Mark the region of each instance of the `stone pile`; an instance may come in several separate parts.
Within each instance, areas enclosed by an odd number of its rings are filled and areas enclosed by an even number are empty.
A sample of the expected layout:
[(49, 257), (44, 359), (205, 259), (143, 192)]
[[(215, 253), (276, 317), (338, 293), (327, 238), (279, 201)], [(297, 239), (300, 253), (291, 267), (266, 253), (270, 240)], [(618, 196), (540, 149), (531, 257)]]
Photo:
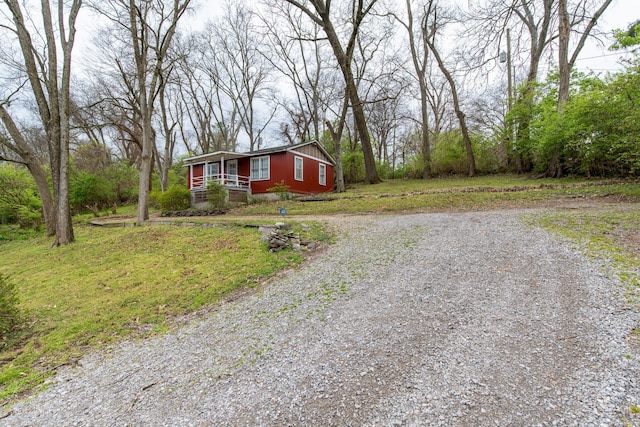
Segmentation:
[(299, 235), (290, 230), (292, 225), (290, 224), (278, 222), (273, 226), (262, 226), (259, 228), (263, 235), (262, 240), (266, 242), (271, 252), (278, 252), (284, 249), (290, 248), (297, 251), (307, 249), (312, 249), (314, 243), (301, 240)]

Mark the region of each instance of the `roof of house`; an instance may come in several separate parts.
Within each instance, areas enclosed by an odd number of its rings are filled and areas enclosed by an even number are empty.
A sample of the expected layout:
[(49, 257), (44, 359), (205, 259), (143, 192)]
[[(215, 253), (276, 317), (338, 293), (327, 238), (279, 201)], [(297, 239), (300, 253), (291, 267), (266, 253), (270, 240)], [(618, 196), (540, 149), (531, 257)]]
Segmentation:
[(249, 152), (241, 153), (226, 151), (219, 151), (191, 157), (184, 159), (184, 164), (192, 164), (204, 162), (218, 162), (222, 160), (231, 160), (241, 158), (260, 156), (288, 151), (297, 151), (301, 148), (310, 145), (316, 146), (328, 160), (332, 164), (336, 163), (326, 150), (316, 140), (296, 144), (266, 148)]

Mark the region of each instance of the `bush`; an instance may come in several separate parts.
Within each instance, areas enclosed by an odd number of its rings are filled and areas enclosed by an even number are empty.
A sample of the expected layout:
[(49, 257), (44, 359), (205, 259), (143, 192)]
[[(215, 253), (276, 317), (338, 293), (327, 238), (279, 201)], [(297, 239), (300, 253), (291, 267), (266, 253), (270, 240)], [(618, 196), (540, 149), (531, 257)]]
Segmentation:
[(361, 182), (365, 180), (365, 174), (364, 155), (361, 149), (357, 149), (356, 151), (350, 152), (346, 152), (342, 157), (344, 178), (346, 183), (350, 183)]
[(85, 172), (79, 172), (70, 179), (70, 191), (69, 200), (72, 208), (76, 213), (83, 212), (87, 210), (92, 211), (93, 215), (98, 216), (100, 211), (116, 204), (116, 195), (113, 190), (110, 182), (102, 176), (90, 174)]
[(272, 187), (267, 189), (267, 191), (271, 193), (275, 193), (279, 196), (281, 200), (285, 200), (289, 198), (289, 186), (285, 184), (283, 180), (276, 184)]
[(0, 350), (8, 346), (12, 338), (22, 321), (22, 317), (18, 307), (19, 301), (15, 284), (9, 281), (7, 277), (0, 274)]
[(163, 211), (174, 210), (182, 210), (190, 207), (190, 191), (186, 188), (179, 185), (174, 185), (170, 187), (158, 197), (160, 206)]
[(460, 174), (465, 174), (468, 169), (467, 157), (464, 144), (460, 132), (456, 131), (441, 134), (433, 146), (431, 154), (431, 172), (435, 175)]
[(210, 205), (211, 205), (215, 208), (223, 208), (226, 202), (227, 190), (225, 186), (216, 181), (211, 180), (207, 184), (207, 199)]
[(36, 190), (34, 181), (25, 168), (17, 167), (10, 165), (4, 165), (0, 164), (0, 224), (18, 224), (22, 229), (33, 228), (38, 229), (42, 223), (41, 202)]
[(159, 190), (154, 190), (150, 192), (149, 197), (149, 202), (150, 206), (160, 210), (161, 207), (161, 202), (163, 195), (163, 193)]

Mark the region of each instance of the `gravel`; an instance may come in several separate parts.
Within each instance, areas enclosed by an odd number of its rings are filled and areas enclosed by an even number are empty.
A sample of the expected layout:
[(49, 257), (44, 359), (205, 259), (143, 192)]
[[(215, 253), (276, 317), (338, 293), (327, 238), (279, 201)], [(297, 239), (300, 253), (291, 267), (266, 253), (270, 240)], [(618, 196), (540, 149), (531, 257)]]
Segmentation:
[(640, 415), (631, 413), (633, 405), (640, 405), (640, 353), (629, 334), (638, 324), (638, 312), (625, 305), (621, 295), (622, 285), (568, 242), (521, 223), (519, 211), (343, 218), (339, 242), (300, 269), (275, 279), (256, 292), (225, 305), (217, 311), (157, 338), (126, 342), (110, 350), (86, 356), (77, 365), (61, 368), (47, 389), (31, 399), (4, 410), (1, 426), (232, 426), (249, 425), (272, 426), (587, 426), (640, 425)]

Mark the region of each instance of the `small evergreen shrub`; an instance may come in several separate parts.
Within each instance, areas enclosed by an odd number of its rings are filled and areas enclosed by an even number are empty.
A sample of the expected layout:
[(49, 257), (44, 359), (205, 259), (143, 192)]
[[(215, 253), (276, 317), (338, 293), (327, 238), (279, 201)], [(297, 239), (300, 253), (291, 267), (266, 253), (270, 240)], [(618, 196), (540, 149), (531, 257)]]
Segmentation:
[(209, 181), (207, 184), (207, 199), (210, 205), (216, 208), (224, 208), (226, 202), (227, 190), (225, 186), (216, 181)]
[(163, 211), (188, 209), (190, 206), (190, 191), (185, 187), (178, 185), (172, 185), (163, 193), (159, 197), (159, 202), (160, 206)]
[(21, 313), (18, 307), (19, 301), (15, 284), (9, 281), (7, 276), (0, 274), (0, 350), (8, 346), (12, 337), (20, 325), (22, 321)]

